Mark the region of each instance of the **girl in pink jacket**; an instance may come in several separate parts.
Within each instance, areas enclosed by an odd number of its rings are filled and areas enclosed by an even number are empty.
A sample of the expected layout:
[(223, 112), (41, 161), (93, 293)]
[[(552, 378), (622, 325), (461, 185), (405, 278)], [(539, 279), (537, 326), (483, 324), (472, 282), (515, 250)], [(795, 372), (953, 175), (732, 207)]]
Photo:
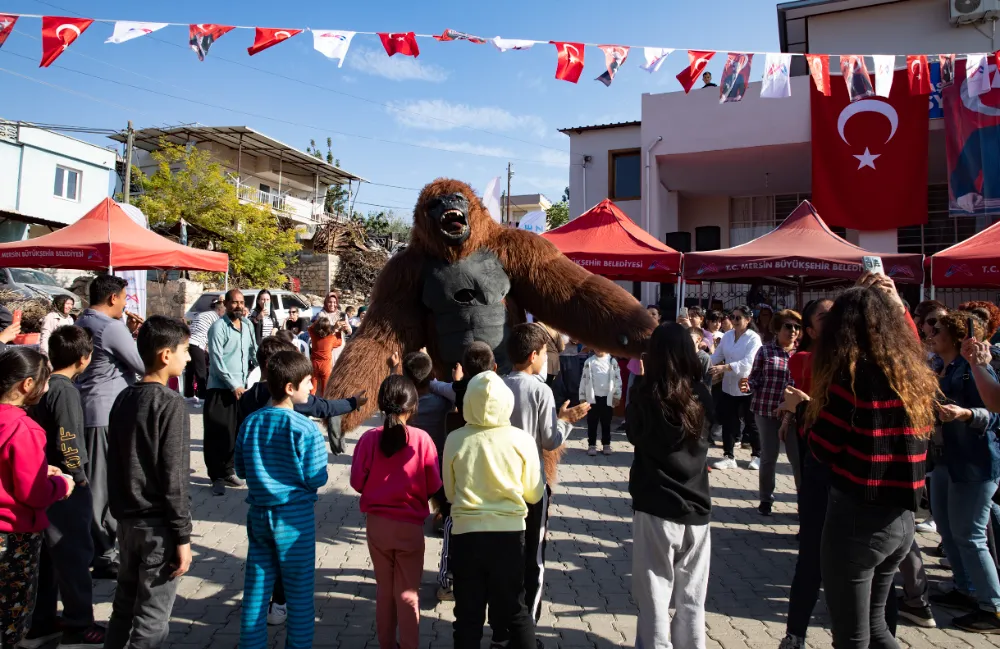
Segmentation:
[(74, 482), (57, 468), (47, 465), (45, 450), (46, 436), (43, 429), (26, 414), (24, 408), (36, 404), (47, 389), (49, 370), (47, 359), (37, 351), (22, 347), (7, 346), (0, 353), (0, 649), (13, 649), (22, 639), (27, 622), (33, 609), (40, 551), (43, 540), (41, 532), (49, 525), (44, 511), (56, 501), (66, 498), (73, 490)]

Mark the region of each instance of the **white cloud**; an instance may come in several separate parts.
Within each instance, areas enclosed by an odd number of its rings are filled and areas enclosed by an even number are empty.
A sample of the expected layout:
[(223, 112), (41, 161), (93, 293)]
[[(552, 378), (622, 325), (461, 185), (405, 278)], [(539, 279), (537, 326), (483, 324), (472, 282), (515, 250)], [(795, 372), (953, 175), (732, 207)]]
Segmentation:
[(425, 140), (417, 143), (419, 146), (430, 147), (452, 152), (510, 158), (517, 157), (510, 150), (499, 147), (494, 147), (476, 144), (469, 142), (449, 142), (438, 140)]
[(450, 103), (442, 99), (391, 103), (393, 116), (398, 123), (404, 126), (429, 130), (444, 131), (462, 127), (503, 131), (514, 131), (527, 132), (540, 137), (548, 134), (545, 122), (540, 117), (529, 115), (515, 115), (504, 109), (492, 106), (478, 107), (462, 104)]
[(546, 166), (564, 168), (568, 167), (570, 162), (570, 157), (568, 152), (564, 152), (549, 149), (545, 149), (540, 151), (534, 156), (538, 162)]
[(407, 80), (416, 80), (434, 82), (444, 82), (448, 77), (448, 71), (436, 65), (423, 63), (414, 58), (400, 55), (389, 57), (382, 51), (364, 48), (351, 49), (346, 58), (346, 62), (351, 69), (396, 81)]

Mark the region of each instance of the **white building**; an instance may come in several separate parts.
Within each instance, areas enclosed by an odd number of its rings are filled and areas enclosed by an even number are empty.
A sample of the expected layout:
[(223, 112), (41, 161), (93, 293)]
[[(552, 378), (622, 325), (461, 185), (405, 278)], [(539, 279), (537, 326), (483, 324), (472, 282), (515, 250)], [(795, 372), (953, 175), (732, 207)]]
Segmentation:
[[(691, 250), (727, 247), (745, 242), (777, 226), (811, 190), (810, 80), (802, 57), (793, 57), (792, 97), (781, 99), (760, 99), (760, 82), (753, 83), (740, 104), (720, 104), (718, 88), (641, 96), (641, 121), (562, 129), (570, 139), (570, 214), (575, 217), (604, 198), (612, 198), (631, 219), (678, 250), (689, 240)], [(779, 37), (783, 51), (811, 53), (958, 53), (995, 51), (990, 24), (953, 26), (948, 0), (802, 0), (777, 5)], [(934, 253), (975, 233), (975, 220), (949, 217), (943, 119), (930, 120), (928, 225), (881, 232), (841, 232), (851, 241), (873, 251)], [(670, 288), (647, 284), (642, 287), (643, 300), (652, 302)], [(680, 52), (668, 59), (662, 74), (687, 62)], [(837, 70), (837, 58), (833, 57), (830, 69)]]
[[(363, 179), (300, 150), (273, 139), (246, 126), (214, 127), (196, 125), (168, 128), (149, 128), (136, 131), (134, 138), (135, 155), (132, 163), (149, 176), (157, 170), (150, 153), (159, 149), (163, 140), (173, 144), (194, 146), (201, 150), (210, 152), (212, 160), (220, 164), (236, 187), (239, 198), (243, 202), (269, 206), (279, 215), (288, 218), (303, 231), (304, 238), (310, 238), (316, 226), (337, 216), (326, 212), (324, 206), (327, 187), (334, 185), (351, 185)], [(111, 137), (120, 143), (125, 139), (122, 134)]]
[(21, 240), (48, 233), (53, 229), (72, 224), (108, 195), (113, 185), (116, 156), (114, 151), (26, 123), (0, 120), (0, 241), (5, 242)]

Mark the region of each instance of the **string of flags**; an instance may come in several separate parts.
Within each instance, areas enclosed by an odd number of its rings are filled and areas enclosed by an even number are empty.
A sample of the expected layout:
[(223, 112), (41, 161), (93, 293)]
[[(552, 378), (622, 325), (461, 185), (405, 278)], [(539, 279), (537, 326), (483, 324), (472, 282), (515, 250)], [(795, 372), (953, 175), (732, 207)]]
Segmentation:
[[(594, 45), (580, 42), (542, 41), (495, 37), (490, 39), (447, 28), (439, 35), (427, 35), (411, 32), (391, 33), (333, 30), (242, 27), (213, 24), (189, 24), (187, 42), (202, 62), (216, 41), (234, 29), (254, 29), (254, 42), (247, 50), (251, 57), (306, 31), (312, 32), (314, 49), (342, 66), (354, 37), (359, 34), (378, 36), (387, 55), (418, 57), (420, 53), (418, 38), (430, 38), (439, 42), (463, 41), (477, 45), (492, 43), (499, 52), (526, 50), (537, 44), (552, 44), (556, 50), (556, 79), (577, 83), (583, 74), (586, 47), (597, 47), (604, 55), (603, 70), (596, 80), (609, 87), (629, 56), (632, 46), (607, 44)], [(750, 74), (755, 55), (764, 53), (764, 73), (760, 94), (761, 98), (782, 98), (791, 96), (790, 71), (793, 56), (804, 56), (815, 87), (827, 97), (831, 94), (830, 54), (723, 52), (715, 50), (687, 50), (688, 66), (675, 76), (686, 93), (690, 92), (715, 55), (726, 54), (720, 87), (720, 104), (742, 101), (750, 84)], [(48, 67), (95, 22), (114, 23), (113, 31), (106, 43), (121, 44), (178, 24), (168, 23), (106, 20), (25, 14), (0, 14), (0, 48), (4, 44), (19, 18), (41, 18), (42, 52), (40, 67)], [(865, 55), (839, 55), (841, 73), (852, 101), (874, 96), (889, 97), (893, 81), (896, 55), (870, 55), (874, 69), (874, 85)], [(954, 83), (957, 54), (918, 54), (905, 56), (911, 95), (926, 95), (932, 92), (930, 65), (935, 57), (940, 64), (941, 87)], [(965, 62), (970, 96), (978, 96), (1000, 86), (1000, 64), (990, 80), (989, 53), (961, 54)], [(675, 48), (642, 47), (644, 62), (638, 67), (651, 74), (657, 73)], [(1000, 51), (996, 51), (994, 60), (1000, 63)]]

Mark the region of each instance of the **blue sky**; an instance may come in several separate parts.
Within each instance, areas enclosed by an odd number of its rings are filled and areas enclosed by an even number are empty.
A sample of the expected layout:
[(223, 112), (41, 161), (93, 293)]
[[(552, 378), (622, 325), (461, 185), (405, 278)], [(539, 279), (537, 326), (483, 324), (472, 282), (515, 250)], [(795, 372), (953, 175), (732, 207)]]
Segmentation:
[[(251, 0), (235, 3), (213, 0), (142, 3), (119, 1), (11, 0), (0, 4), (0, 12), (85, 16), (90, 18), (275, 27), (437, 33), (449, 28), (483, 36), (678, 48), (655, 76), (640, 70), (642, 50), (634, 50), (609, 89), (594, 79), (604, 70), (603, 54), (595, 47), (586, 50), (586, 66), (578, 85), (555, 80), (556, 48), (542, 43), (529, 50), (501, 53), (492, 46), (420, 39), (420, 58), (386, 57), (377, 36), (356, 35), (342, 69), (314, 50), (307, 32), (250, 58), (245, 51), (253, 42), (253, 30), (234, 30), (218, 40), (202, 63), (187, 46), (187, 29), (175, 26), (120, 45), (105, 44), (113, 25), (96, 23), (48, 69), (38, 69), (40, 20), (23, 18), (0, 51), (0, 67), (56, 87), (0, 72), (0, 116), (8, 119), (122, 129), (130, 118), (137, 128), (197, 122), (208, 125), (246, 125), (301, 149), (313, 138), (322, 143), (329, 135), (342, 167), (373, 182), (361, 188), (356, 209), (367, 212), (386, 205), (407, 219), (419, 188), (440, 175), (461, 178), (481, 192), (491, 177), (503, 175), (509, 159), (515, 167), (512, 194), (543, 192), (555, 202), (568, 182), (569, 140), (557, 128), (639, 119), (641, 94), (680, 91), (675, 75), (687, 64), (686, 48), (777, 51), (778, 43), (774, 0), (657, 1), (556, 3), (535, 0), (348, 3), (280, 3)], [(708, 68), (718, 79), (725, 57), (717, 55)], [(112, 143), (102, 136), (79, 136), (104, 145)], [(755, 61), (753, 78), (760, 79), (763, 60)], [(142, 88), (176, 96), (170, 99)]]

